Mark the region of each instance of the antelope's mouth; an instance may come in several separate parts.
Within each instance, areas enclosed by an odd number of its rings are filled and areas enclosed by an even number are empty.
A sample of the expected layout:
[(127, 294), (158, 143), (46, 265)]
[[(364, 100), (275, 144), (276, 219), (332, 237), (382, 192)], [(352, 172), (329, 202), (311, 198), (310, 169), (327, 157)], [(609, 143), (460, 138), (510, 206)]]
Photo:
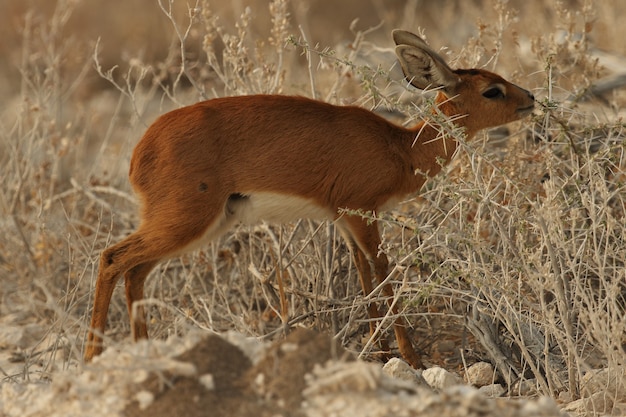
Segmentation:
[(517, 114), (521, 116), (525, 116), (531, 114), (535, 107), (534, 103), (526, 107), (518, 108), (516, 111)]

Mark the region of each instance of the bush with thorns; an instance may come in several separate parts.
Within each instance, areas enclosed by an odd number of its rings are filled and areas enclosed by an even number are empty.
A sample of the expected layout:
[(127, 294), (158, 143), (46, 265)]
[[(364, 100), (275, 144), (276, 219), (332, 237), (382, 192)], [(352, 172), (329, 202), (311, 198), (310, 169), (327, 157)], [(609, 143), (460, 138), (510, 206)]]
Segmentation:
[[(607, 368), (621, 374), (624, 356), (626, 278), (624, 124), (602, 104), (590, 104), (590, 92), (603, 72), (590, 52), (588, 35), (593, 28), (593, 8), (588, 4), (575, 17), (561, 4), (554, 7), (562, 32), (546, 34), (531, 41), (535, 62), (524, 64), (543, 80), (533, 91), (541, 104), (531, 123), (513, 125), (496, 147), (487, 141), (465, 142), (462, 132), (452, 132), (461, 144), (456, 163), (450, 171), (429, 181), (420, 196), (391, 213), (350, 213), (378, 217), (384, 228), (382, 248), (395, 266), (389, 272), (402, 310), (419, 334), (417, 346), (427, 356), (440, 332), (435, 323), (452, 321), (472, 334), (474, 343), (456, 346), (467, 360), (478, 358), (492, 362), (512, 394), (519, 379), (532, 379), (539, 393), (553, 395), (566, 390), (574, 398), (581, 395), (583, 375), (590, 369)], [(80, 357), (99, 251), (136, 227), (135, 203), (126, 181), (128, 158), (138, 137), (156, 114), (192, 102), (219, 96), (261, 93), (302, 94), (330, 101), (355, 103), (399, 116), (429, 111), (431, 97), (406, 90), (402, 82), (390, 76), (389, 66), (358, 65), (370, 31), (357, 31), (346, 55), (310, 45), (303, 30), (292, 30), (287, 0), (270, 1), (272, 25), (265, 37), (250, 31), (251, 11), (247, 9), (231, 32), (204, 0), (187, 9), (186, 19), (176, 19), (172, 2), (159, 5), (172, 24), (176, 40), (167, 58), (157, 66), (131, 59), (126, 73), (100, 64), (98, 45), (93, 60), (83, 54), (84, 65), (68, 76), (59, 63), (82, 48), (68, 48), (61, 31), (75, 2), (59, 8), (48, 23), (30, 15), (24, 29), (21, 91), (14, 122), (2, 121), (0, 149), (1, 206), (0, 272), (4, 277), (2, 315), (23, 313), (48, 323), (55, 343), (29, 354), (52, 364), (59, 346), (67, 348), (67, 359)], [(367, 335), (366, 303), (384, 298), (381, 292), (361, 297), (349, 256), (331, 224), (303, 220), (287, 226), (263, 225), (238, 229), (197, 253), (162, 264), (145, 285), (151, 332), (156, 337), (185, 332), (190, 325), (218, 331), (233, 329), (246, 334), (272, 338), (290, 326), (303, 325), (331, 331), (347, 347), (367, 358), (375, 345)], [(499, 17), (494, 25), (481, 23), (478, 37), (468, 40), (457, 61), (483, 66), (501, 64), (507, 30), (516, 16), (501, 0), (495, 10)], [(92, 64), (118, 95), (104, 102), (109, 112), (95, 116), (70, 99)], [(115, 297), (109, 318), (112, 340), (129, 333), (123, 297)], [(388, 314), (379, 325), (379, 335), (387, 332), (395, 319)], [(93, 122), (106, 127), (101, 133), (89, 128)], [(518, 67), (513, 77), (523, 77)]]

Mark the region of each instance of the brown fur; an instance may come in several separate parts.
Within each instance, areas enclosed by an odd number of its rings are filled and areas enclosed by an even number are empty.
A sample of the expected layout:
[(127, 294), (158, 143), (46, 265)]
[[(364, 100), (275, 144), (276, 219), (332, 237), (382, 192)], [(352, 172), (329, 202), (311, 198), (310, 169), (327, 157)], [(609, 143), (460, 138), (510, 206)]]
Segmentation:
[[(363, 108), (337, 106), (301, 97), (260, 95), (214, 99), (172, 111), (160, 117), (148, 129), (134, 150), (130, 170), (130, 180), (141, 201), (141, 224), (136, 232), (102, 253), (85, 359), (89, 360), (101, 352), (108, 308), (115, 282), (124, 274), (128, 307), (135, 339), (148, 337), (144, 314), (140, 307), (132, 316), (132, 305), (143, 298), (143, 285), (148, 274), (159, 261), (190, 249), (212, 227), (216, 235), (225, 232), (235, 221), (239, 209), (250, 202), (247, 196), (262, 192), (301, 197), (330, 213), (351, 248), (365, 295), (373, 291), (372, 274), (381, 283), (387, 275), (388, 263), (386, 256), (379, 253), (380, 236), (376, 222), (369, 223), (358, 216), (338, 215), (343, 208), (377, 211), (388, 202), (418, 192), (427, 178), (441, 171), (441, 161), (449, 162), (457, 146), (453, 138), (442, 133), (434, 120), (424, 120), (412, 129), (399, 127)], [(444, 79), (436, 101), (440, 111), (450, 117), (463, 116), (454, 121), (471, 137), (479, 130), (517, 120), (532, 111), (534, 100), (530, 93), (489, 72), (481, 70), (451, 71), (439, 56), (407, 32), (397, 33), (398, 55), (407, 76), (422, 76), (422, 80)], [(407, 335), (404, 320), (397, 318), (394, 328), (401, 355), (414, 367), (423, 366)], [(494, 86), (504, 89), (503, 98), (487, 98), (482, 93)], [(372, 318), (380, 317), (376, 304), (371, 304), (367, 309)], [(391, 285), (385, 285), (385, 294), (393, 296)], [(427, 60), (426, 69), (419, 69), (420, 60)], [(424, 82), (413, 81), (418, 87), (425, 88)]]

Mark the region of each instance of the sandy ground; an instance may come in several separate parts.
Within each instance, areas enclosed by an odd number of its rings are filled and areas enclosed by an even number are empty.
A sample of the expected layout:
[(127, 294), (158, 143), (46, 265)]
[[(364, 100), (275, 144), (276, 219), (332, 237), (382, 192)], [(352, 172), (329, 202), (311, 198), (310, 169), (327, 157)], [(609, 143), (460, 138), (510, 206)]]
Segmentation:
[[(91, 364), (66, 363), (66, 369), (55, 372), (51, 381), (36, 381), (37, 366), (29, 367), (29, 376), (18, 372), (24, 365), (15, 354), (19, 349), (5, 345), (0, 358), (3, 372), (13, 372), (13, 378), (5, 378), (0, 386), (0, 416), (113, 416), (154, 417), (179, 415), (192, 416), (402, 416), (418, 415), (425, 416), (552, 416), (566, 415), (553, 400), (546, 398), (519, 399), (492, 398), (484, 391), (462, 383), (461, 379), (443, 370), (416, 372), (399, 360), (393, 360), (384, 367), (379, 364), (355, 360), (333, 342), (329, 336), (304, 329), (297, 329), (275, 345), (267, 345), (236, 333), (219, 335), (196, 332), (184, 338), (123, 344), (109, 348)], [(14, 336), (21, 332), (14, 328)], [(63, 362), (59, 351), (59, 363)]]

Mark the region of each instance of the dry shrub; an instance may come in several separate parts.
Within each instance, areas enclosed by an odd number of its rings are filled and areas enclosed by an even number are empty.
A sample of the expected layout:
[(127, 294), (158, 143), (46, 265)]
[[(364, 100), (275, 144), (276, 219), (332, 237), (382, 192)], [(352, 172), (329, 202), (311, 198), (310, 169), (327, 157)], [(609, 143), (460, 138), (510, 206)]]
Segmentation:
[[(576, 398), (580, 389), (579, 381), (587, 370), (598, 367), (613, 369), (623, 366), (626, 298), (624, 230), (624, 125), (608, 117), (601, 121), (598, 114), (580, 113), (577, 101), (600, 74), (597, 62), (589, 56), (586, 40), (593, 16), (578, 21), (557, 6), (557, 11), (570, 31), (557, 45), (551, 33), (534, 41), (536, 53), (545, 64), (546, 85), (540, 94), (540, 108), (531, 125), (509, 139), (506, 153), (485, 147), (480, 143), (462, 143), (463, 152), (453, 175), (436, 177), (415, 206), (415, 221), (403, 222), (414, 238), (390, 242), (390, 248), (399, 245), (410, 254), (400, 260), (414, 262), (420, 280), (408, 279), (417, 304), (423, 304), (427, 293), (427, 304), (450, 304), (454, 313), (465, 310), (462, 319), (510, 387), (520, 379), (533, 378), (539, 392), (549, 395), (564, 391)], [(563, 77), (575, 82), (558, 84)], [(584, 34), (580, 38), (570, 32)]]
[[(437, 329), (427, 325), (444, 319), (469, 328), (480, 346), (482, 359), (492, 361), (510, 387), (519, 378), (534, 378), (540, 392), (552, 395), (564, 390), (576, 397), (582, 374), (589, 368), (623, 365), (624, 305), (624, 189), (623, 126), (586, 103), (584, 93), (603, 72), (590, 54), (589, 36), (593, 31), (593, 10), (588, 6), (574, 15), (561, 3), (551, 8), (559, 23), (554, 31), (532, 39), (532, 56), (510, 63), (518, 36), (511, 36), (518, 15), (504, 2), (496, 2), (491, 21), (486, 17), (476, 33), (454, 57), (459, 62), (497, 68), (505, 61), (516, 79), (532, 70), (541, 84), (533, 89), (541, 104), (533, 120), (510, 126), (508, 140), (496, 147), (479, 140), (468, 144), (457, 134), (462, 147), (453, 169), (430, 181), (419, 198), (403, 205), (404, 216), (396, 212), (383, 215), (384, 249), (395, 266), (389, 275), (403, 312), (422, 334), (437, 336)], [(112, 242), (118, 241), (136, 226), (135, 204), (126, 180), (127, 165), (133, 144), (155, 115), (175, 107), (217, 96), (262, 93), (299, 94), (393, 111), (395, 118), (421, 114), (412, 103), (423, 99), (389, 75), (389, 66), (364, 66), (360, 62), (371, 31), (355, 22), (352, 41), (344, 54), (315, 44), (294, 24), (286, 0), (270, 1), (271, 26), (263, 34), (252, 29), (252, 10), (244, 9), (235, 27), (224, 25), (205, 0), (184, 10), (163, 0), (159, 4), (171, 26), (174, 40), (167, 56), (158, 62), (131, 57), (122, 68), (112, 68), (101, 59), (99, 44), (94, 59), (78, 54), (58, 37), (74, 2), (23, 32), (22, 82), (14, 122), (3, 121), (0, 139), (1, 210), (0, 273), (8, 278), (1, 290), (1, 313), (46, 323), (56, 348), (66, 346), (66, 359), (80, 358), (99, 252)], [(361, 297), (349, 255), (331, 224), (303, 220), (289, 226), (263, 225), (237, 229), (203, 250), (162, 264), (153, 272), (145, 287), (152, 335), (157, 338), (195, 326), (219, 331), (228, 329), (271, 338), (289, 326), (302, 325), (331, 330), (348, 348), (368, 356), (373, 344), (367, 339), (366, 302), (383, 298), (379, 292)], [(107, 344), (129, 335), (129, 323), (121, 290), (112, 301)], [(86, 102), (76, 99), (77, 87), (92, 64), (112, 88)], [(58, 66), (68, 55), (81, 63), (69, 75)], [(387, 333), (394, 317), (384, 317), (378, 331)], [(418, 345), (428, 356), (431, 338), (419, 338)], [(29, 353), (34, 358), (41, 357), (40, 345)], [(54, 355), (41, 356), (51, 364)]]

